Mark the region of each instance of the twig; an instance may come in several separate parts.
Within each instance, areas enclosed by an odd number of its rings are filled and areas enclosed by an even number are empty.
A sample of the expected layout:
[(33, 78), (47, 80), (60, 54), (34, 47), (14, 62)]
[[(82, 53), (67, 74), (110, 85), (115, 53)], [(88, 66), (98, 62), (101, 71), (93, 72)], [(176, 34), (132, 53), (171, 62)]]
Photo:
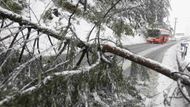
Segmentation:
[(87, 51), (87, 48), (85, 48), (84, 50), (83, 48), (82, 54), (77, 63), (76, 62), (76, 66), (73, 68), (75, 69), (80, 65)]
[(97, 66), (100, 62), (100, 55), (98, 52), (98, 58), (96, 62), (97, 63), (95, 63), (91, 66), (85, 67), (80, 70), (65, 71), (53, 73), (54, 74), (50, 75), (43, 79), (43, 82), (37, 85), (33, 86), (31, 86), (31, 87), (21, 91), (14, 95), (10, 96), (9, 96), (6, 98), (0, 101), (0, 105), (3, 105), (11, 103), (11, 102), (16, 100), (18, 98), (25, 96), (30, 95), (38, 91), (43, 88), (43, 86), (47, 85), (53, 81), (58, 80), (55, 78), (66, 76), (66, 75), (70, 76), (84, 72), (90, 71), (92, 69)]
[(104, 19), (112, 9), (122, 0), (119, 0), (111, 6), (109, 10), (108, 8), (108, 10), (103, 17)]
[(0, 87), (3, 87), (1, 86), (7, 83), (15, 80), (16, 78), (26, 66), (38, 58), (43, 54), (49, 50), (54, 48), (53, 47), (56, 47), (54, 46), (49, 48), (45, 50), (39, 54), (32, 58), (26, 62), (15, 68), (11, 74), (10, 74), (9, 78), (4, 81), (1, 83), (0, 82)]
[[(19, 59), (19, 62), (21, 62), (22, 57), (26, 46), (27, 42), (25, 41), (22, 49), (21, 52)], [(27, 35), (26, 40), (28, 40), (31, 32), (31, 28), (28, 28), (28, 32)]]
[[(47, 35), (50, 43), (52, 47), (54, 45), (52, 41), (50, 36), (48, 35)], [(57, 53), (55, 48), (54, 47), (53, 49), (55, 53), (56, 55)]]
[(1, 27), (0, 28), (3, 28), (5, 20), (5, 18), (3, 16), (1, 23)]

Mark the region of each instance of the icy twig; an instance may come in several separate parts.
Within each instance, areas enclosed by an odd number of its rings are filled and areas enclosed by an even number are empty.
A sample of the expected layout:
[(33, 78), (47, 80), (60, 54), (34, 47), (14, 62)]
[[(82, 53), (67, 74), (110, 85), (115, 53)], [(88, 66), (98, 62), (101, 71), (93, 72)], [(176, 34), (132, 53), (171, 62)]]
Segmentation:
[(67, 75), (69, 76), (77, 74), (84, 72), (85, 72), (89, 71), (95, 67), (99, 64), (101, 60), (100, 59), (100, 54), (98, 51), (98, 58), (96, 62), (96, 63), (93, 64), (93, 65), (85, 67), (86, 68), (81, 68), (80, 70), (76, 70), (68, 71), (57, 72), (53, 74), (46, 77), (42, 80), (43, 82), (34, 86), (32, 86), (24, 90), (22, 90), (16, 94), (12, 96), (9, 96), (4, 99), (0, 101), (0, 106), (6, 104), (10, 103), (10, 102), (15, 100), (19, 97), (26, 96), (24, 95), (29, 95), (33, 93), (34, 93), (42, 88), (49, 83), (56, 80), (55, 78), (60, 77), (66, 76)]

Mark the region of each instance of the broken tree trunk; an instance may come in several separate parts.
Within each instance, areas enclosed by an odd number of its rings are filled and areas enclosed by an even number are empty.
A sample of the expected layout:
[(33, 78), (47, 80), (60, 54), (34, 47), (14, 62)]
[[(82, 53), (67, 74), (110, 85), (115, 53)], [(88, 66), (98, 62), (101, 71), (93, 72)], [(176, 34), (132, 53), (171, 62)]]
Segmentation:
[(182, 75), (176, 72), (178, 72), (178, 71), (171, 69), (158, 62), (155, 61), (148, 58), (143, 57), (135, 54), (125, 49), (120, 48), (115, 46), (112, 46), (104, 44), (105, 45), (101, 45), (103, 46), (103, 51), (108, 52), (130, 60), (139, 64), (147, 67), (170, 78), (176, 81), (179, 79), (182, 79), (183, 83), (190, 86), (190, 78), (186, 76)]
[[(147, 67), (156, 71), (176, 81), (180, 79), (182, 82), (183, 83), (189, 86), (190, 86), (190, 80), (188, 76), (182, 75), (178, 73), (176, 73), (177, 71), (171, 69), (157, 62), (152, 60), (135, 54), (125, 49), (120, 48), (120, 47), (108, 45), (109, 44), (101, 44), (101, 51), (106, 52), (108, 52), (119, 56), (137, 63)], [(26, 25), (33, 29), (34, 29), (39, 32), (49, 35), (59, 40), (66, 40), (64, 39), (71, 41), (77, 41), (77, 46), (82, 47), (80, 44), (84, 44), (84, 42), (86, 46), (90, 47), (95, 44), (90, 44), (84, 41), (75, 40), (68, 37), (61, 37), (60, 33), (54, 31), (45, 27), (41, 26), (38, 24), (32, 22), (28, 20), (20, 15), (14, 13), (10, 11), (0, 7), (0, 16), (6, 18), (7, 18), (22, 25)], [(36, 91), (31, 91), (30, 95), (31, 94)], [(22, 94), (20, 95), (19, 93), (19, 96), (22, 96)], [(12, 99), (12, 96), (11, 98), (8, 99)], [(77, 72), (76, 75), (78, 74)], [(4, 101), (5, 102), (8, 100)]]
[[(106, 52), (110, 52), (111, 53), (122, 57), (130, 60), (137, 63), (147, 67), (156, 71), (174, 80), (182, 79), (182, 83), (183, 83), (190, 86), (190, 79), (186, 76), (182, 75), (178, 73), (175, 72), (178, 72), (170, 69), (171, 68), (166, 67), (163, 65), (157, 62), (147, 58), (134, 54), (131, 52), (125, 49), (121, 49), (121, 48), (115, 46), (111, 46), (107, 44), (102, 44), (102, 51)], [(20, 15), (19, 15), (1, 7), (0, 8), (0, 15), (5, 18), (7, 18), (22, 25), (27, 25), (34, 29), (36, 29), (38, 31), (51, 36), (59, 40), (63, 40), (64, 39), (69, 40), (73, 40), (73, 39), (67, 37), (61, 37), (59, 33), (54, 31), (50, 29), (39, 25), (28, 20)], [(80, 44), (91, 45), (84, 41), (81, 41), (75, 40), (76, 41)]]

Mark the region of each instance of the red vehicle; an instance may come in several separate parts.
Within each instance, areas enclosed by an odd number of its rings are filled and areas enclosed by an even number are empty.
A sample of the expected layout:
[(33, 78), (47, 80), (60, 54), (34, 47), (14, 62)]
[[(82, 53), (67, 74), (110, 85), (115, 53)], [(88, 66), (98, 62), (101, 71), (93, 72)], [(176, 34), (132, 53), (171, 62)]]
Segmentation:
[(147, 42), (152, 43), (166, 43), (169, 39), (170, 35), (171, 37), (171, 32), (169, 30), (163, 29), (150, 29), (148, 30), (147, 31), (147, 39), (146, 37)]

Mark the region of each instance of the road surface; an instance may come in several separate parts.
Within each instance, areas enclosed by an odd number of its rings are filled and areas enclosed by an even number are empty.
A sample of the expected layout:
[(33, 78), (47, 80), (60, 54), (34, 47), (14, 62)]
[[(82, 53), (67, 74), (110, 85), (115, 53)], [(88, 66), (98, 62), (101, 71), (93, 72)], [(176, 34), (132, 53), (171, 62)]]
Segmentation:
[[(162, 86), (164, 82), (159, 80), (162, 79), (159, 74), (157, 72), (153, 71), (152, 70), (135, 63), (132, 63), (131, 61), (131, 66), (127, 66), (124, 71), (126, 71), (123, 73), (128, 73), (127, 75), (125, 74), (124, 75), (132, 77), (134, 77), (135, 81), (136, 79), (137, 81), (136, 87), (137, 85), (140, 90), (140, 94), (141, 92), (144, 96), (145, 94), (145, 99), (146, 107), (161, 107), (163, 106), (163, 102), (164, 100), (162, 92), (160, 92), (157, 89), (161, 87), (162, 89), (160, 90), (164, 90), (163, 88), (167, 87), (166, 86)], [(149, 44), (147, 43), (135, 45), (130, 46), (126, 46), (127, 49), (135, 53), (143, 56), (157, 61), (161, 63), (166, 51), (171, 47), (175, 45), (177, 43), (174, 41), (164, 44)], [(167, 79), (163, 79), (164, 81), (169, 78), (165, 77)], [(128, 62), (125, 63), (129, 63), (129, 60)], [(160, 83), (161, 82), (163, 83)]]
[[(159, 62), (163, 62), (162, 61), (164, 54), (168, 48), (169, 49), (172, 46), (176, 44), (176, 41), (172, 41), (164, 44), (155, 44), (145, 43), (141, 44), (131, 45), (124, 46), (124, 47), (132, 52), (145, 57), (155, 60)], [(134, 65), (131, 61), (127, 60), (125, 60), (124, 63), (123, 68), (124, 72), (124, 76), (126, 76), (131, 75), (128, 73), (130, 73), (129, 71), (131, 70), (133, 66), (131, 68), (132, 63)]]
[(146, 43), (134, 45), (125, 46), (126, 48), (126, 49), (130, 50), (130, 51), (135, 53), (149, 58), (157, 61), (161, 62), (164, 54), (167, 49), (176, 44), (176, 41), (172, 41), (164, 44), (154, 44)]

